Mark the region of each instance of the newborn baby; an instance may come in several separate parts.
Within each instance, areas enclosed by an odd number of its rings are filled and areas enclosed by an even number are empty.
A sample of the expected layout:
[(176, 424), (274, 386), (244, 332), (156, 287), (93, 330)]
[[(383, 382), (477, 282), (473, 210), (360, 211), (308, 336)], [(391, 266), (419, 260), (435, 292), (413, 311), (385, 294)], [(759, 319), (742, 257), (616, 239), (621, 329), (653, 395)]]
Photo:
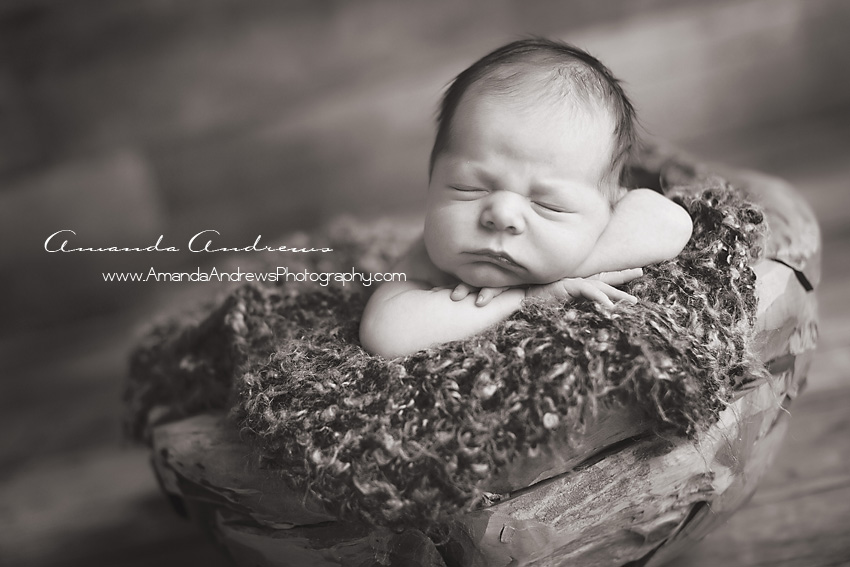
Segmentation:
[(477, 61), (454, 80), (443, 98), (431, 160), (424, 234), (395, 268), (407, 274), (407, 282), (386, 282), (375, 291), (365, 308), (360, 329), (361, 344), (369, 351), (387, 357), (402, 356), (437, 344), (469, 337), (510, 316), (528, 296), (564, 301), (582, 298), (613, 307), (619, 301), (636, 302), (636, 298), (614, 287), (642, 275), (641, 267), (676, 257), (690, 238), (692, 223), (686, 211), (662, 195), (646, 188), (627, 190), (619, 183), (623, 167), (636, 143), (634, 111), (618, 82), (600, 62), (583, 51), (559, 42), (537, 39), (512, 42)]

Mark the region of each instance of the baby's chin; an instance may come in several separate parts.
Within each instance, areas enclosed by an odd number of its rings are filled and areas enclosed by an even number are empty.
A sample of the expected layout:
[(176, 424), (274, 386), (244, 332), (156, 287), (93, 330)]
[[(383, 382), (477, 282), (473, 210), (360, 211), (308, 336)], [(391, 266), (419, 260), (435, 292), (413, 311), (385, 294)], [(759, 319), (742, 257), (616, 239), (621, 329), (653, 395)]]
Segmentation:
[(522, 286), (534, 283), (527, 280), (512, 270), (493, 264), (481, 262), (470, 265), (466, 265), (459, 268), (454, 275), (460, 280), (468, 285), (479, 288), (490, 287), (490, 288)]

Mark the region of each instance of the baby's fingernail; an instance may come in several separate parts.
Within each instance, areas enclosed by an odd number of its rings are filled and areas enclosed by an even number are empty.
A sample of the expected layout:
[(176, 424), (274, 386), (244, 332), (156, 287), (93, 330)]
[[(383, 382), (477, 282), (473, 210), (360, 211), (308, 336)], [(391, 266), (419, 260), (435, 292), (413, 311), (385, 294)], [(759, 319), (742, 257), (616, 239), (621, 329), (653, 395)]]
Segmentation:
[(483, 304), (485, 300), (484, 297), (480, 296), (478, 296), (475, 301), (476, 305), (481, 305)]

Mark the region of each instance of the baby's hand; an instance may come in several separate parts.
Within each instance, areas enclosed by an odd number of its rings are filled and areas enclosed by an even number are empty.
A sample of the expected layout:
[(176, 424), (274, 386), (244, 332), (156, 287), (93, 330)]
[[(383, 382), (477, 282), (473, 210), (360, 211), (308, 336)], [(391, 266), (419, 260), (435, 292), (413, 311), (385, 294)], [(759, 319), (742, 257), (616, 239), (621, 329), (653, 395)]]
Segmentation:
[(475, 302), (476, 306), (482, 307), (486, 305), (493, 299), (509, 288), (508, 287), (488, 288), (476, 288), (461, 282), (451, 291), (450, 298), (454, 301), (461, 301), (469, 295), (477, 290), (478, 294)]
[(643, 271), (639, 268), (613, 272), (603, 272), (587, 278), (565, 278), (549, 284), (531, 286), (526, 291), (526, 297), (540, 297), (549, 299), (570, 300), (582, 297), (612, 307), (615, 301), (625, 301), (633, 304), (637, 303), (637, 297), (617, 289), (613, 285), (620, 285), (640, 276)]
[(615, 286), (624, 284), (637, 278), (642, 276), (643, 272), (642, 268), (632, 268), (616, 271), (602, 272), (589, 276), (586, 279), (598, 280), (610, 285)]
[[(613, 306), (613, 301), (626, 301), (630, 303), (637, 303), (637, 298), (612, 286), (621, 285), (641, 276), (643, 272), (641, 268), (634, 268), (619, 271), (603, 272), (584, 278), (567, 278), (548, 284), (530, 286), (526, 292), (526, 297), (542, 297), (560, 299), (575, 299), (579, 297), (597, 301), (609, 306)], [(454, 301), (461, 301), (469, 295), (477, 291), (478, 295), (475, 304), (481, 308), (510, 287), (487, 288), (477, 288), (461, 282), (455, 286), (449, 297)]]

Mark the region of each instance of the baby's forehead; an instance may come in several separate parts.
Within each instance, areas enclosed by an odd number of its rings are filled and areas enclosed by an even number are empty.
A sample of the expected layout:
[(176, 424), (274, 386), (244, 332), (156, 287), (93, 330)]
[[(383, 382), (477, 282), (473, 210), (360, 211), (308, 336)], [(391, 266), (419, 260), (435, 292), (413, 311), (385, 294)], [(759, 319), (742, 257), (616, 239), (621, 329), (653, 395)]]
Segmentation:
[[(586, 102), (582, 97), (552, 97), (538, 90), (530, 89), (526, 92), (514, 91), (508, 93), (479, 88), (472, 88), (465, 94), (458, 107), (453, 122), (461, 122), (470, 114), (480, 113), (481, 108), (486, 108), (488, 115), (492, 113), (526, 117), (532, 122), (542, 123), (546, 125), (556, 125), (565, 129), (577, 129), (587, 134), (594, 132), (615, 141), (616, 137), (616, 118), (612, 110), (605, 105)], [(451, 131), (451, 138), (460, 133), (453, 123)]]

